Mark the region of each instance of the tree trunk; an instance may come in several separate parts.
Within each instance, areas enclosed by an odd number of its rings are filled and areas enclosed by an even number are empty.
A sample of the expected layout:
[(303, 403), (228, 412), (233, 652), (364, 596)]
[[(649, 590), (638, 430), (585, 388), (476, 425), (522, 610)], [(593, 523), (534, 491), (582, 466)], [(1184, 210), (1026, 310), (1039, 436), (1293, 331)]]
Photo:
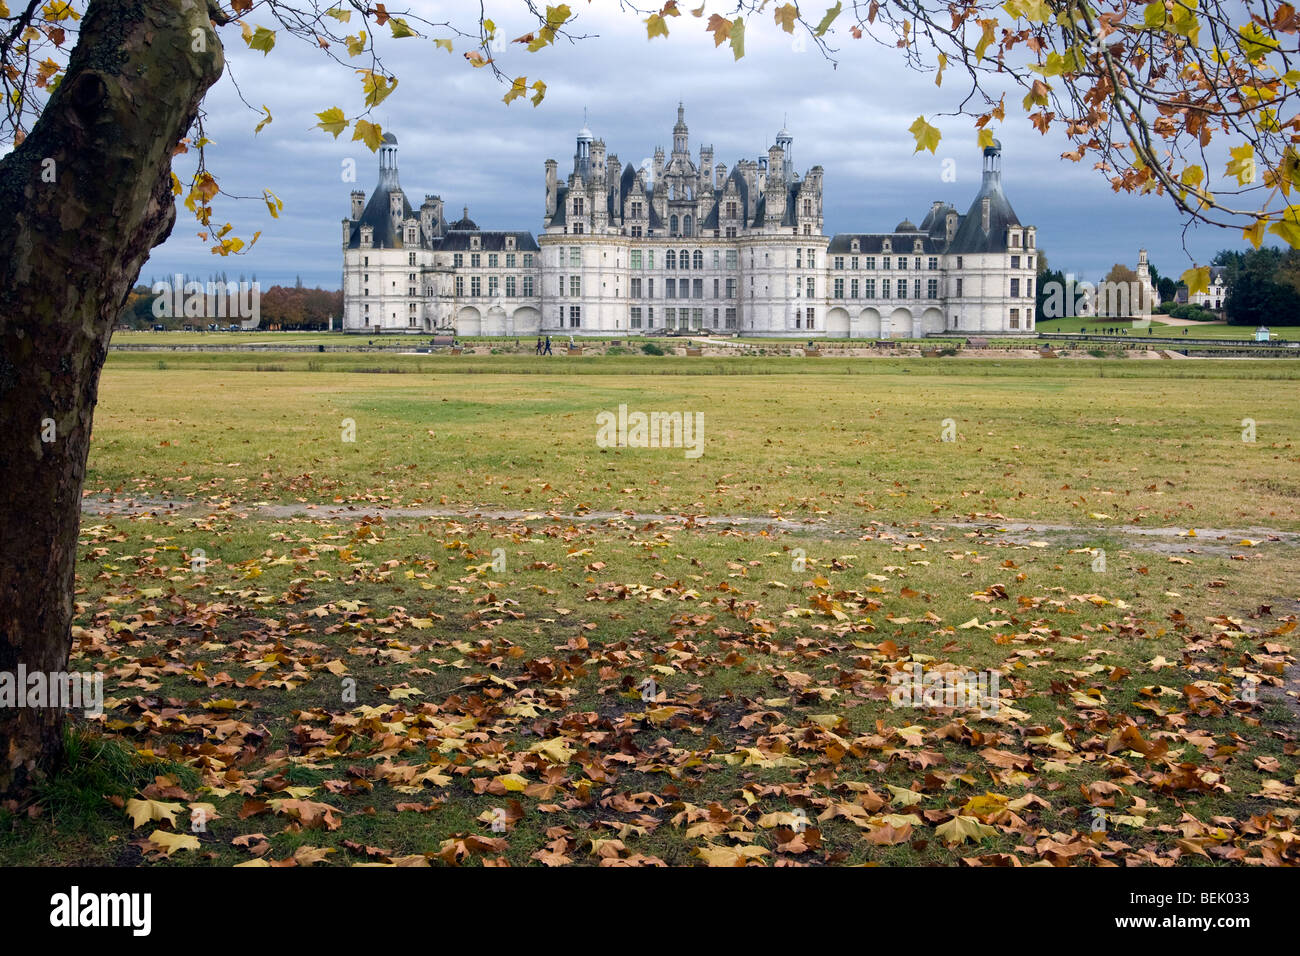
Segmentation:
[[(65, 76), (26, 140), (0, 163), (0, 515), (0, 672), (59, 672), (67, 669), (82, 488), (99, 378), (114, 321), (152, 247), (167, 237), (176, 217), (171, 181), (171, 153), (193, 123), (201, 97), (224, 69), (222, 51), (203, 0), (90, 0)], [(64, 712), (56, 708), (0, 707), (0, 797), (20, 797), (58, 765)]]

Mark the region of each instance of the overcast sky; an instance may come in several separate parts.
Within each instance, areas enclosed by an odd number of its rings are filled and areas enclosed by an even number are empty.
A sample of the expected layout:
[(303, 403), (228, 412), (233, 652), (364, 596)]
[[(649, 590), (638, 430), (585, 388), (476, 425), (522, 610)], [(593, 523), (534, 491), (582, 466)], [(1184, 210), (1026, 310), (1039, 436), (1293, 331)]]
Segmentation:
[[(581, 16), (577, 30), (599, 36), (535, 54), (510, 49), (499, 59), (506, 73), (544, 79), (549, 89), (542, 105), (501, 103), (505, 91), (487, 70), (470, 68), (462, 57), (415, 38), (387, 42), (388, 69), (400, 77), (399, 87), (380, 107), (374, 118), (399, 137), (400, 179), (414, 207), (429, 193), (440, 194), (455, 219), (464, 205), (481, 228), (539, 230), (544, 200), (544, 160), (555, 157), (563, 177), (571, 169), (575, 138), (587, 109), (590, 128), (623, 163), (639, 164), (661, 144), (669, 151), (677, 103), (685, 102), (693, 156), (702, 144), (713, 144), (717, 163), (764, 155), (784, 121), (794, 135), (794, 160), (801, 174), (814, 164), (824, 166), (826, 232), (888, 231), (905, 217), (919, 223), (932, 200), (943, 199), (965, 213), (980, 186), (980, 156), (969, 118), (933, 116), (951, 108), (960, 88), (954, 69), (937, 89), (932, 76), (909, 72), (897, 52), (863, 40), (839, 39), (838, 67), (763, 21), (747, 30), (746, 56), (737, 63), (688, 16), (672, 21), (674, 36), (648, 42), (643, 25), (609, 0), (572, 4)], [(233, 27), (222, 30), (230, 69), (249, 103), (268, 106), (275, 120), (254, 136), (258, 116), (241, 103), (229, 73), (208, 95), (209, 166), (228, 193), (257, 197), (265, 187), (285, 201), (282, 217), (272, 221), (260, 201), (219, 200), (218, 221), (231, 220), (242, 238), (262, 229), (261, 239), (247, 255), (220, 259), (199, 242), (191, 215), (181, 207), (172, 237), (145, 263), (141, 282), (178, 272), (255, 277), (265, 286), (302, 279), (308, 286), (340, 287), (342, 218), (348, 213), (350, 189), (374, 190), (379, 160), (346, 132), (337, 140), (314, 127), (316, 112), (337, 104), (350, 116), (359, 109), (358, 79), (318, 51), (283, 35), (269, 57), (247, 50)], [(1069, 145), (1059, 135), (1042, 136), (1011, 110), (997, 134), (1003, 145), (1003, 187), (1022, 222), (1035, 225), (1051, 265), (1096, 280), (1116, 261), (1133, 265), (1142, 246), (1162, 274), (1176, 276), (1196, 261), (1203, 264), (1220, 248), (1243, 246), (1239, 233), (1203, 227), (1184, 233), (1182, 219), (1166, 198), (1115, 194), (1099, 172), (1058, 158)], [(945, 132), (936, 155), (915, 152), (907, 127), (922, 112)], [(527, 23), (504, 14), (521, 3), (488, 4), (506, 36), (522, 33)], [(423, 3), (431, 19), (473, 14), (477, 3)], [(944, 159), (955, 161), (956, 182), (943, 181)], [(356, 183), (343, 181), (346, 160), (356, 162)]]

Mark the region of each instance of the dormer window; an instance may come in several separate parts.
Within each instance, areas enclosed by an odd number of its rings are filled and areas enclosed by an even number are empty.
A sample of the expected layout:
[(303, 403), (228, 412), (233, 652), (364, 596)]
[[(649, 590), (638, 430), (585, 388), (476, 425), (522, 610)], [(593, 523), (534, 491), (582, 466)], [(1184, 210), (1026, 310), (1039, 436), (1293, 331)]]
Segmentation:
[(851, 251), (855, 253), (860, 252), (860, 240), (854, 238), (851, 242)]
[(919, 239), (914, 241), (914, 252), (919, 253), (923, 252), (923, 241)]
[(470, 240), (470, 246), (471, 250), (481, 250), (481, 237), (477, 236), (472, 236)]
[(892, 251), (892, 243), (890, 239), (884, 239), (883, 242), (882, 251), (887, 253)]
[(507, 250), (513, 251), (516, 247), (516, 237), (512, 236), (507, 236), (505, 242), (505, 246)]

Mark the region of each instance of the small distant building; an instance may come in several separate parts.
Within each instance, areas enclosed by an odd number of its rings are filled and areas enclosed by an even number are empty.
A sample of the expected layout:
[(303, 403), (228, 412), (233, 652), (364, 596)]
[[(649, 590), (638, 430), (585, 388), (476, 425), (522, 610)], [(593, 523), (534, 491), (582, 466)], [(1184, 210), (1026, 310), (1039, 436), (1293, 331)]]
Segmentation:
[(1199, 292), (1189, 296), (1186, 285), (1181, 282), (1177, 287), (1175, 294), (1175, 303), (1180, 304), (1193, 304), (1217, 312), (1223, 311), (1228, 291), (1225, 267), (1217, 266), (1210, 266), (1210, 281), (1208, 290)]
[(1271, 341), (1271, 336), (1270, 329), (1265, 326), (1259, 326), (1255, 332), (1255, 341), (1260, 342), (1267, 342)]

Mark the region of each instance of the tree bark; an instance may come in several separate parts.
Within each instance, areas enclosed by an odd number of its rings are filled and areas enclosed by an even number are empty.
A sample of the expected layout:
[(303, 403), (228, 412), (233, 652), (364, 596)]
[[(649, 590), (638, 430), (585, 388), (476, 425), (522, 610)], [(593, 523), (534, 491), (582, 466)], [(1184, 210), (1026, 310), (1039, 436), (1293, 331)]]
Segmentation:
[[(0, 164), (0, 673), (66, 671), (69, 656), (81, 494), (99, 379), (114, 321), (151, 250), (169, 234), (176, 216), (170, 178), (172, 151), (191, 126), (204, 93), (223, 71), (223, 54), (203, 0), (90, 0), (65, 76), (27, 139)], [(0, 797), (20, 798), (56, 767), (61, 753), (64, 712), (56, 708), (0, 707)]]

